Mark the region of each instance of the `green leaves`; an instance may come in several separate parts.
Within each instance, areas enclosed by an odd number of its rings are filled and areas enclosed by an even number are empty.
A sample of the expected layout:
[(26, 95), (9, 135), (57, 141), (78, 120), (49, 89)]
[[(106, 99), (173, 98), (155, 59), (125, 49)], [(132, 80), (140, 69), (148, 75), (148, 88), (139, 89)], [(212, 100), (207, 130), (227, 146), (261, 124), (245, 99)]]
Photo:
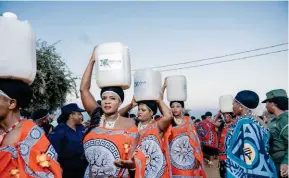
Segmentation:
[(26, 109), (30, 112), (33, 112), (34, 110), (42, 108), (51, 111), (55, 111), (59, 107), (61, 107), (65, 103), (67, 94), (74, 92), (77, 97), (78, 97), (76, 88), (75, 77), (72, 77), (72, 74), (66, 65), (62, 60), (60, 55), (56, 51), (55, 44), (50, 45), (45, 41), (38, 40), (36, 45), (37, 67), (37, 72), (35, 80), (31, 86), (33, 91), (33, 98), (29, 108)]

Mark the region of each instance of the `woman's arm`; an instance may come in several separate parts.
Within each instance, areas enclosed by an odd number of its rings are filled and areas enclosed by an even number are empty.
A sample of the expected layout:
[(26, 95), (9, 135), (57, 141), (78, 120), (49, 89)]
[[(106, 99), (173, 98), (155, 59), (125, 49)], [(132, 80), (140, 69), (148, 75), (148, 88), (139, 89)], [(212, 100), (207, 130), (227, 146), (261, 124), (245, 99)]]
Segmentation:
[(94, 65), (95, 61), (95, 55), (94, 51), (95, 51), (94, 49), (91, 58), (87, 67), (84, 73), (82, 78), (80, 87), (81, 99), (84, 107), (87, 112), (91, 115), (94, 109), (98, 107), (98, 105), (92, 94), (91, 94), (89, 90), (90, 90), (91, 84), (91, 78)]
[[(163, 100), (164, 93), (167, 86), (167, 81), (166, 83), (167, 79), (166, 77), (162, 87), (161, 92), (161, 100)], [(164, 115), (163, 112), (162, 108), (160, 106), (159, 109), (162, 115)]]
[(134, 98), (133, 98), (130, 104), (129, 104), (123, 108), (119, 110), (119, 114), (122, 116), (125, 116), (126, 112), (127, 113), (132, 109), (137, 106), (137, 104)]
[(158, 102), (159, 108), (162, 112), (163, 117), (159, 120), (158, 121), (158, 125), (159, 129), (161, 132), (165, 132), (166, 130), (169, 126), (173, 117), (170, 109), (164, 102), (162, 98), (163, 98), (161, 94), (160, 100), (159, 98)]

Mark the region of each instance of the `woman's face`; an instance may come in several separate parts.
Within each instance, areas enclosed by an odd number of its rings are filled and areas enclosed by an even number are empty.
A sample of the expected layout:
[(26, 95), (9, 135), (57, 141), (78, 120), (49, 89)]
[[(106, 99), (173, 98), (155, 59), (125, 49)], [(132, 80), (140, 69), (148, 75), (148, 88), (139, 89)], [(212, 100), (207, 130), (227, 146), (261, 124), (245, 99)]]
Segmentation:
[(176, 102), (174, 104), (173, 102), (171, 106), (171, 110), (173, 114), (173, 116), (176, 116), (174, 117), (179, 116), (183, 113), (183, 109), (181, 105), (182, 104), (180, 104)]
[(153, 115), (152, 111), (144, 104), (139, 104), (138, 109), (138, 119), (143, 122), (147, 121), (151, 119)]
[(232, 117), (230, 113), (224, 113), (224, 119), (226, 123), (230, 123), (232, 121)]
[(118, 113), (118, 109), (121, 103), (121, 102), (119, 98), (115, 93), (111, 92), (104, 92), (102, 95), (102, 99), (101, 103), (102, 109), (103, 110), (105, 114), (110, 115), (115, 114), (117, 111)]

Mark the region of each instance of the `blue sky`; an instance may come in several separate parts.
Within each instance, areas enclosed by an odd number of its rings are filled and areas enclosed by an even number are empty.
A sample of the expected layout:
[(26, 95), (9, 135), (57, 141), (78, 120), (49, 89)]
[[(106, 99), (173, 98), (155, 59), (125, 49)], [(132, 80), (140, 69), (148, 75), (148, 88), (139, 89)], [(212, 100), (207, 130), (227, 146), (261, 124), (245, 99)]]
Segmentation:
[[(8, 11), (16, 13), (20, 20), (29, 20), (32, 24), (38, 37), (51, 43), (61, 40), (56, 49), (61, 55), (68, 66), (75, 75), (82, 75), (89, 60), (93, 47), (99, 43), (118, 41), (130, 46), (132, 69), (157, 66), (189, 61), (232, 53), (288, 42), (288, 2), (282, 2), (0, 2), (0, 13)], [(188, 82), (188, 100), (186, 105), (196, 115), (210, 109), (214, 111), (218, 108), (218, 100), (220, 95), (227, 94), (235, 95), (239, 90), (248, 89), (256, 91), (261, 99), (265, 99), (265, 93), (271, 89), (280, 88), (288, 89), (288, 53), (284, 52), (256, 58), (201, 67), (166, 72), (162, 72), (162, 78), (171, 75), (186, 75)], [(209, 61), (214, 62), (274, 51), (289, 48), (285, 45), (277, 48)], [(92, 91), (95, 97), (99, 98), (99, 90), (93, 79)], [(131, 100), (133, 93), (133, 88), (126, 92), (125, 105)], [(80, 100), (70, 96), (68, 101), (76, 101), (80, 104)], [(195, 65), (204, 64), (199, 62), (190, 64)], [(180, 65), (181, 68), (187, 65)]]

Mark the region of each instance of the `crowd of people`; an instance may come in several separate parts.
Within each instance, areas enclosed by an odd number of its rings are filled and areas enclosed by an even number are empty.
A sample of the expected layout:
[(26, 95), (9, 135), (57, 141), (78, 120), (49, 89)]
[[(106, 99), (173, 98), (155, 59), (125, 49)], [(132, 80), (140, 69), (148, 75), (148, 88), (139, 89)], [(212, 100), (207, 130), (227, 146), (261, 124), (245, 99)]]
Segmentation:
[[(74, 102), (61, 108), (61, 114), (57, 120), (58, 124), (55, 128), (49, 121), (49, 112), (43, 109), (35, 111), (29, 119), (25, 119), (20, 115), (20, 110), (29, 104), (32, 94), (30, 86), (18, 80), (6, 79), (0, 79), (0, 178), (13, 177), (24, 178), (28, 177), (53, 178), (81, 178), (108, 177), (167, 178), (171, 177), (178, 178), (207, 177), (204, 165), (211, 166), (214, 159), (218, 156), (220, 176), (230, 178), (256, 177), (266, 178), (288, 177), (288, 97), (286, 91), (282, 89), (268, 91), (266, 100), (261, 102), (266, 103), (266, 108), (273, 116), (272, 120), (267, 123), (251, 111), (260, 104), (259, 97), (254, 91), (244, 90), (237, 93), (232, 104), (232, 112), (219, 112), (214, 115), (210, 112), (205, 113), (200, 120), (185, 114), (184, 101), (171, 101), (168, 107), (162, 99), (167, 86), (165, 80), (159, 99), (155, 101), (140, 101), (136, 102), (133, 97), (130, 104), (124, 107), (120, 107), (125, 97), (124, 92), (120, 87), (114, 86), (102, 88), (100, 94), (101, 100), (97, 101), (90, 92), (92, 71), (96, 61), (94, 52), (83, 75), (80, 88), (81, 98), (84, 109), (80, 109)], [(82, 112), (87, 112), (91, 118), (88, 123), (83, 124)], [(138, 107), (137, 116), (127, 114), (135, 107)], [(155, 116), (159, 109), (161, 116)]]

